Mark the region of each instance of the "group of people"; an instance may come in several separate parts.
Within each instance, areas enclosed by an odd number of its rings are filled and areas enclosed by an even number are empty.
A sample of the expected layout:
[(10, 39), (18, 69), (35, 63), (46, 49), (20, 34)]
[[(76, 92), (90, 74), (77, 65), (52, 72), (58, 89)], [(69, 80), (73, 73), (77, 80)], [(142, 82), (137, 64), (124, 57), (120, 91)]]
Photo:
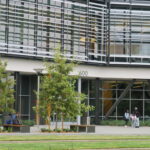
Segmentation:
[(19, 113), (13, 114), (10, 113), (10, 115), (9, 113), (5, 121), (5, 124), (15, 124), (16, 125), (21, 124)]
[(131, 120), (131, 126), (137, 128), (139, 128), (140, 124), (139, 120), (140, 114), (137, 107), (135, 107), (133, 112), (134, 113), (130, 114), (128, 108), (125, 112), (124, 115), (125, 123), (125, 127), (127, 127), (129, 121)]

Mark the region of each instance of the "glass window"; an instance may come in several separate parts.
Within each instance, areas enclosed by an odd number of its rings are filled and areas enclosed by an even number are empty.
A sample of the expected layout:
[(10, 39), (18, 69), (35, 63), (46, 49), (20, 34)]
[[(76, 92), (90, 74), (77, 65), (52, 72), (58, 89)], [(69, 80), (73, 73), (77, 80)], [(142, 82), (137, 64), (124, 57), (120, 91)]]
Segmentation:
[(122, 100), (117, 107), (117, 114), (118, 118), (123, 119), (124, 114), (127, 109), (130, 111), (131, 111), (130, 108), (130, 101), (128, 100)]
[(89, 80), (89, 97), (91, 98), (95, 98), (96, 96), (96, 84), (95, 80)]
[(21, 87), (22, 91), (21, 89), (21, 95), (29, 95), (29, 77), (27, 76), (22, 76), (21, 79)]

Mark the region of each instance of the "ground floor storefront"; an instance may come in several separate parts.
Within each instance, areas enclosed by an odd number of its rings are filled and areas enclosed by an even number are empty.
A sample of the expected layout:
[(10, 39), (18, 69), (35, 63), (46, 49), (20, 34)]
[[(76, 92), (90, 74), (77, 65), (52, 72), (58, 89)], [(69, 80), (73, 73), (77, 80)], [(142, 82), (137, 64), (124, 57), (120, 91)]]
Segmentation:
[[(85, 118), (89, 117), (92, 124), (99, 124), (101, 120), (106, 118), (115, 119), (123, 119), (123, 116), (126, 109), (128, 109), (131, 114), (135, 108), (133, 107), (138, 107), (141, 116), (140, 119), (145, 120), (150, 119), (150, 70), (148, 67), (138, 66), (139, 67), (133, 66), (102, 66), (94, 64), (78, 64), (70, 74), (71, 75), (77, 75), (80, 77), (76, 84), (76, 90), (77, 90), (86, 94), (87, 98), (85, 101), (87, 105), (92, 105), (96, 108), (94, 110), (83, 114), (83, 117), (78, 117), (78, 122), (84, 122)], [(21, 113), (21, 118), (25, 120), (31, 120), (35, 119), (35, 113), (32, 107), (36, 105), (36, 97), (35, 92), (38, 88), (38, 80), (40, 76), (37, 76), (35, 69), (40, 68), (44, 68), (44, 64), (43, 61), (39, 60), (21, 58), (17, 58), (3, 57), (1, 60), (7, 62), (7, 66), (6, 70), (12, 73), (12, 78), (14, 78), (16, 83), (15, 88), (15, 99), (16, 101), (14, 106), (17, 112)], [(43, 70), (42, 74), (47, 73)]]
[[(94, 78), (82, 77), (77, 81), (76, 88), (80, 92), (81, 92), (85, 93), (87, 95), (86, 104), (94, 106), (95, 108), (94, 110), (83, 114), (83, 117), (81, 117), (81, 122), (83, 122), (85, 117), (90, 117), (90, 120), (91, 124), (99, 124), (101, 120), (105, 119), (105, 116), (108, 115), (108, 118), (113, 119), (123, 119), (123, 116), (126, 109), (129, 109), (129, 112), (132, 113), (134, 109), (134, 107), (138, 107), (138, 109), (141, 115), (141, 119), (146, 120), (146, 119), (150, 119), (150, 91), (149, 80), (134, 80), (108, 79)], [(12, 75), (12, 77), (16, 80), (15, 93), (15, 97), (16, 101), (14, 106), (17, 112), (21, 113), (21, 118), (25, 120), (31, 120), (35, 119), (35, 114), (32, 108), (32, 107), (36, 105), (36, 99), (35, 92), (37, 89), (37, 75), (35, 74), (28, 74), (16, 72), (15, 71)], [(109, 114), (108, 113), (112, 107), (115, 107)], [(119, 102), (116, 104), (117, 100)]]
[[(87, 113), (89, 114), (86, 114), (91, 117), (91, 122), (97, 124), (101, 121), (99, 120), (105, 119), (106, 116), (110, 110), (111, 109), (113, 110), (109, 113), (108, 118), (113, 119), (123, 119), (124, 112), (128, 109), (131, 114), (133, 112), (135, 107), (137, 107), (140, 113), (141, 117), (141, 119), (145, 120), (146, 119), (150, 119), (150, 94), (149, 81), (145, 80), (133, 80), (135, 81), (129, 80), (119, 80), (99, 79), (82, 79), (82, 83), (81, 86), (82, 92), (88, 95), (87, 104), (95, 106), (95, 110)], [(111, 108), (115, 107), (114, 108), (114, 109)]]

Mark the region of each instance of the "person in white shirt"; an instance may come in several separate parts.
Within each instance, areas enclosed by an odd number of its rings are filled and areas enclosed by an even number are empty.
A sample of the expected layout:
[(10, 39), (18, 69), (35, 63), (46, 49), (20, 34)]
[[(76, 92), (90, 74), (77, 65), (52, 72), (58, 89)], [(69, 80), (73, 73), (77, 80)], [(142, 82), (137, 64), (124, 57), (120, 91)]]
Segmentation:
[(127, 109), (124, 114), (125, 123), (125, 127), (127, 127), (130, 117), (129, 110)]

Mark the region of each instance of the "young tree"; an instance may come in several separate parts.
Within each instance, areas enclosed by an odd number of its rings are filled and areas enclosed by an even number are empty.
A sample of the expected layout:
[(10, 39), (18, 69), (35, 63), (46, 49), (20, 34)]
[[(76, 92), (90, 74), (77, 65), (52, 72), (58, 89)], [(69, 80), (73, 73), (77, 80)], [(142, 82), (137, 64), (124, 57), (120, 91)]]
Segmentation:
[(12, 113), (14, 112), (13, 105), (15, 100), (14, 99), (14, 80), (10, 78), (10, 75), (7, 71), (6, 73), (6, 68), (7, 64), (6, 63), (2, 63), (0, 60), (0, 112), (2, 113), (6, 112), (8, 113)]
[(50, 117), (52, 113), (53, 112), (54, 112), (62, 118), (62, 130), (63, 128), (63, 121), (65, 117), (72, 117), (70, 118), (76, 117), (76, 116), (81, 114), (81, 112), (86, 111), (90, 109), (92, 109), (92, 107), (84, 105), (86, 104), (78, 101), (82, 101), (85, 99), (85, 95), (76, 91), (75, 88), (75, 81), (76, 83), (78, 77), (69, 75), (71, 71), (73, 71), (75, 64), (74, 62), (67, 63), (67, 61), (65, 57), (57, 50), (57, 51), (54, 58), (54, 63), (46, 63), (46, 68), (47, 74), (43, 76), (41, 81), (40, 100), (40, 111), (42, 115), (47, 121), (49, 124), (49, 129), (50, 127)]

